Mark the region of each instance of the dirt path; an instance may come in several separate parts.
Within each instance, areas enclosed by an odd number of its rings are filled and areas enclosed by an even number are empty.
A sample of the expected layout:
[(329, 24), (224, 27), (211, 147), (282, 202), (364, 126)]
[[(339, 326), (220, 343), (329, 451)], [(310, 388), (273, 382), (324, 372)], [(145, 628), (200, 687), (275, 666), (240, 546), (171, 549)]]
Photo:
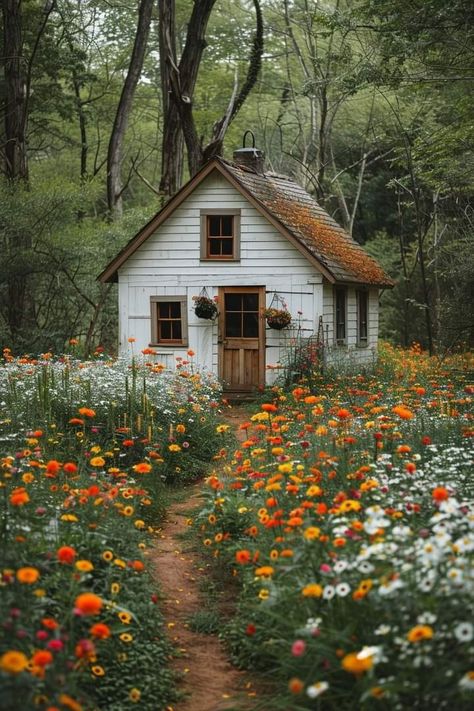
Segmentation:
[[(183, 492), (183, 501), (170, 506), (159, 538), (150, 553), (150, 561), (154, 567), (161, 592), (160, 608), (165, 618), (170, 637), (181, 655), (173, 661), (173, 668), (183, 676), (178, 689), (186, 695), (184, 699), (170, 707), (168, 711), (221, 711), (240, 708), (249, 710), (255, 707), (251, 700), (256, 696), (252, 683), (244, 672), (239, 671), (232, 666), (223, 647), (216, 636), (194, 632), (189, 625), (189, 617), (203, 608), (203, 596), (201, 592), (207, 577), (206, 565), (191, 548), (191, 544), (183, 539), (182, 535), (188, 528), (187, 519), (200, 504), (202, 484), (196, 484)], [(230, 411), (227, 421), (237, 428), (245, 419), (245, 413)]]

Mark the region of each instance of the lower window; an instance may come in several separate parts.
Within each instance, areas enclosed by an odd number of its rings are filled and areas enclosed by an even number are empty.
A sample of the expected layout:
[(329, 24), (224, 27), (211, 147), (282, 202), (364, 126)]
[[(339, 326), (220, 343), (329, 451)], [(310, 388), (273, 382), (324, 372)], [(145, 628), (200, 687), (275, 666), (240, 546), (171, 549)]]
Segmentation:
[(152, 296), (150, 300), (151, 306), (151, 345), (172, 346), (181, 346), (186, 347), (188, 342), (187, 327), (187, 301), (185, 296), (178, 296), (174, 297), (166, 296)]

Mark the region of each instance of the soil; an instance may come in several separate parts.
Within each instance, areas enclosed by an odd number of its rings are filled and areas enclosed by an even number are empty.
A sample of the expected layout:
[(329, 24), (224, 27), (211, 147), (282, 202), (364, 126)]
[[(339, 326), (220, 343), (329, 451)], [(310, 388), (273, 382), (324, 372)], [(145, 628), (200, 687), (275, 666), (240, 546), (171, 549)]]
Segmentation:
[[(169, 707), (167, 711), (235, 711), (255, 708), (257, 692), (249, 675), (233, 667), (223, 646), (216, 635), (197, 633), (190, 628), (189, 619), (196, 612), (203, 609), (205, 587), (208, 576), (207, 565), (192, 548), (192, 544), (182, 536), (188, 529), (188, 519), (200, 505), (202, 485), (198, 483), (182, 491), (183, 500), (170, 506), (159, 537), (149, 553), (159, 587), (160, 605), (170, 637), (178, 652), (178, 656), (171, 662), (180, 679), (178, 686), (179, 692), (183, 694), (183, 699)], [(236, 428), (249, 416), (240, 408), (228, 412), (224, 419), (235, 428), (240, 440), (243, 434)]]

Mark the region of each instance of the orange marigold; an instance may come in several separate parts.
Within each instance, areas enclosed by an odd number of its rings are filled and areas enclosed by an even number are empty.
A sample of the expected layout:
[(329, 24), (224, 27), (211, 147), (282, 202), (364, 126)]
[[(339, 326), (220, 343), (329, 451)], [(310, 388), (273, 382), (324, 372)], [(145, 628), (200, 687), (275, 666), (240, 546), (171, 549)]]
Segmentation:
[(19, 582), (25, 584), (33, 584), (40, 578), (40, 574), (37, 568), (27, 566), (17, 569), (16, 576)]
[(10, 495), (10, 503), (14, 506), (21, 506), (29, 502), (30, 498), (28, 493), (24, 487), (18, 487), (13, 490)]
[(75, 601), (74, 606), (82, 615), (94, 615), (99, 613), (103, 606), (103, 602), (100, 597), (93, 593), (86, 592), (81, 594), (77, 596)]

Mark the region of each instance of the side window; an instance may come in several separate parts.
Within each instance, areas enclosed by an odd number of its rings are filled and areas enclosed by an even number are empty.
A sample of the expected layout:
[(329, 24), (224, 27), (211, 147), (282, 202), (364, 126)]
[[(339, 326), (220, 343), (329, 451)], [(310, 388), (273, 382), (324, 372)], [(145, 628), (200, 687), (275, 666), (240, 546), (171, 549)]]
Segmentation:
[(357, 300), (357, 342), (359, 346), (368, 346), (368, 292), (365, 290), (359, 290), (356, 292)]
[(151, 315), (151, 345), (172, 346), (181, 346), (186, 347), (188, 342), (186, 305), (187, 301), (185, 296), (169, 297), (171, 296), (152, 296), (150, 299)]
[(236, 261), (240, 260), (240, 210), (213, 210), (201, 210), (201, 260), (232, 261)]
[(337, 345), (343, 345), (346, 343), (347, 325), (347, 289), (344, 287), (336, 287), (334, 296), (335, 304), (335, 341)]

